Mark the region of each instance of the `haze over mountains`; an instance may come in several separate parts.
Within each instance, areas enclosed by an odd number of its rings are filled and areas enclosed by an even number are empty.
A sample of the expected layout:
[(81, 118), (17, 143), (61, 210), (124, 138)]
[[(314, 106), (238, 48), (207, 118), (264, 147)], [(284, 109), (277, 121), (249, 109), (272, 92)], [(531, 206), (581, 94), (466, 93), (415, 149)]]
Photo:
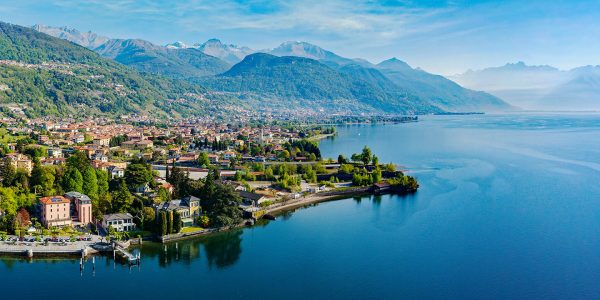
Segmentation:
[(573, 111), (600, 110), (600, 66), (585, 66), (566, 71), (560, 70), (549, 65), (535, 66), (526, 65), (523, 61), (498, 67), (488, 68), (476, 71), (468, 71), (462, 74), (448, 77), (467, 88), (482, 90), (501, 98), (514, 105), (524, 109), (539, 110), (562, 110)]
[[(178, 79), (185, 79), (214, 91), (228, 93), (234, 96), (261, 102), (267, 107), (294, 107), (349, 112), (358, 110), (369, 113), (383, 112), (388, 113), (418, 113), (463, 112), (505, 110), (511, 108), (501, 100), (488, 94), (465, 89), (445, 78), (412, 68), (405, 63), (395, 59), (376, 65), (361, 59), (349, 59), (306, 42), (285, 42), (276, 48), (258, 51), (230, 44), (225, 44), (217, 39), (211, 39), (204, 43), (189, 46), (181, 41), (162, 46), (138, 39), (110, 39), (93, 50), (105, 57), (110, 58), (144, 73), (151, 73)], [(72, 34), (60, 34), (60, 28), (54, 28), (35, 26), (54, 36), (71, 40), (76, 43), (86, 39)]]

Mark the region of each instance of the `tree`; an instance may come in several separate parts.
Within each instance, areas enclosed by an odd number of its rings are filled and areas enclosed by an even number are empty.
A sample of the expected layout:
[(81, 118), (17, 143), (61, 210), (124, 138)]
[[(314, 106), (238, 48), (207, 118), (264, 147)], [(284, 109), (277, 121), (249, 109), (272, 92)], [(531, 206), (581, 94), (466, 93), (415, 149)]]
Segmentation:
[(0, 187), (0, 210), (4, 212), (6, 214), (10, 216), (14, 216), (16, 212), (18, 207), (18, 205), (13, 188), (4, 187)]
[(173, 213), (172, 211), (168, 211), (166, 212), (167, 222), (167, 233), (173, 233)]
[(338, 157), (337, 162), (338, 160), (338, 164), (347, 164), (348, 162), (346, 158), (341, 154)]
[(372, 153), (370, 148), (366, 146), (364, 146), (364, 147), (360, 156), (361, 156), (361, 161), (362, 161), (364, 165), (368, 165), (371, 160), (371, 157)]
[(109, 191), (109, 173), (106, 171), (98, 169), (96, 169), (96, 174), (98, 189), (98, 196), (103, 195), (108, 193)]
[(160, 217), (158, 219), (157, 233), (161, 236), (163, 236), (167, 234), (167, 215), (165, 211), (161, 211), (159, 214)]
[(114, 211), (113, 209), (112, 196), (110, 193), (105, 193), (100, 195), (98, 200), (96, 201), (92, 200), (93, 205), (92, 206), (94, 218), (98, 220), (102, 218), (104, 214)]
[(41, 166), (40, 164), (36, 164), (33, 169), (31, 175), (31, 185), (35, 187), (39, 187), (38, 193), (40, 193), (45, 196), (49, 196), (55, 194), (54, 186), (56, 169), (51, 166)]
[(208, 216), (204, 215), (203, 214), (200, 218), (200, 223), (202, 227), (206, 228), (210, 226), (210, 218)]
[(382, 172), (380, 168), (378, 167), (376, 167), (374, 171), (373, 169), (372, 176), (372, 182), (375, 183), (380, 182), (382, 179)]
[(16, 174), (16, 170), (14, 166), (10, 163), (8, 159), (5, 159), (5, 161), (2, 167), (1, 173), (2, 177), (2, 184), (5, 186), (12, 186), (15, 180)]
[(154, 223), (155, 225), (156, 220), (156, 214), (154, 209), (150, 207), (144, 207), (143, 210), (143, 217), (146, 228), (149, 224), (151, 228)]
[(163, 202), (170, 201), (171, 197), (169, 196), (171, 196), (168, 190), (165, 188), (161, 186), (158, 190), (157, 193), (156, 200), (160, 202)]
[(173, 196), (179, 198), (187, 196), (190, 194), (190, 189), (191, 189), (190, 185), (189, 172), (183, 171), (181, 168), (173, 167), (171, 171), (171, 174), (169, 178), (169, 182), (173, 185), (174, 190), (173, 192)]
[(90, 161), (86, 154), (85, 153), (80, 151), (77, 151), (71, 155), (67, 160), (67, 166), (71, 168), (75, 168), (82, 174), (84, 173), (87, 168), (91, 167)]
[(128, 212), (133, 202), (133, 197), (129, 191), (125, 182), (125, 181), (121, 180), (118, 190), (113, 193), (112, 198), (113, 208), (113, 212)]
[(180, 232), (183, 225), (180, 213), (178, 211), (174, 211), (173, 214), (173, 218), (172, 233), (178, 233)]
[(272, 180), (274, 177), (273, 167), (269, 166), (265, 169), (264, 174), (265, 178), (268, 180)]
[(373, 155), (371, 159), (373, 165), (377, 167), (379, 164), (379, 160), (377, 156)]
[(128, 185), (133, 188), (148, 183), (152, 181), (153, 177), (152, 171), (150, 165), (142, 162), (132, 163), (127, 166), (124, 174), (125, 180)]
[(75, 191), (80, 193), (83, 192), (83, 177), (79, 170), (77, 168), (73, 167), (68, 167), (68, 168), (64, 175), (63, 180), (63, 190), (67, 192)]
[(84, 171), (83, 177), (82, 192), (93, 200), (97, 200), (99, 196), (99, 192), (98, 183), (96, 172), (93, 168), (89, 167)]
[[(240, 196), (231, 186), (220, 183), (214, 184), (213, 185), (205, 196), (202, 205), (214, 225), (219, 226), (229, 226), (237, 224), (242, 221), (242, 213), (238, 206), (242, 201)], [(205, 183), (205, 187), (209, 184)]]
[(15, 217), (14, 218), (14, 229), (28, 228), (31, 223), (29, 213), (26, 209), (22, 208), (21, 208), (17, 213)]
[(198, 162), (198, 164), (201, 166), (207, 167), (210, 166), (210, 161), (208, 156), (207, 153), (203, 152), (199, 155)]
[(240, 171), (236, 171), (234, 177), (234, 181), (241, 181), (242, 179), (242, 173)]
[(394, 164), (390, 163), (389, 163), (385, 165), (385, 170), (388, 172), (395, 172), (396, 170), (396, 168)]

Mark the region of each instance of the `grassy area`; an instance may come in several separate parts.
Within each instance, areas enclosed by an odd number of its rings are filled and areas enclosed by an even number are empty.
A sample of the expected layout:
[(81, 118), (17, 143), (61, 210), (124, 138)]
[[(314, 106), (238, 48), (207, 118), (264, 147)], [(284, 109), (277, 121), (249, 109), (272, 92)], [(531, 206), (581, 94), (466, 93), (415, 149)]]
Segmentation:
[(204, 229), (204, 228), (196, 226), (191, 226), (189, 227), (184, 227), (181, 229), (181, 233), (190, 233), (199, 231)]

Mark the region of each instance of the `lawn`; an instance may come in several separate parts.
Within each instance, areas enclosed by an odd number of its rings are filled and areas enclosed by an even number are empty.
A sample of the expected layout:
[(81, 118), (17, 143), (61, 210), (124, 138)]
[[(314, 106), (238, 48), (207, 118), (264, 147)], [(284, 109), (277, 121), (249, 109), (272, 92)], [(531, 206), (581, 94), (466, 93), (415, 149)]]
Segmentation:
[(191, 226), (189, 227), (184, 227), (181, 229), (181, 233), (190, 233), (199, 231), (204, 229), (204, 228), (196, 226)]

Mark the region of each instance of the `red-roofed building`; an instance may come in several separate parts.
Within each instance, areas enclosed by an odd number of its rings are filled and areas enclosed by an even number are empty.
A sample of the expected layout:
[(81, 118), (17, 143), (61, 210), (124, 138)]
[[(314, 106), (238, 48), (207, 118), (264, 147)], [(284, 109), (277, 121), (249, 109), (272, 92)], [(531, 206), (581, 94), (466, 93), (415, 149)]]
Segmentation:
[(44, 226), (48, 228), (52, 227), (69, 226), (72, 224), (70, 213), (70, 200), (62, 196), (51, 196), (49, 197), (44, 197), (40, 199), (41, 206), (41, 221)]

